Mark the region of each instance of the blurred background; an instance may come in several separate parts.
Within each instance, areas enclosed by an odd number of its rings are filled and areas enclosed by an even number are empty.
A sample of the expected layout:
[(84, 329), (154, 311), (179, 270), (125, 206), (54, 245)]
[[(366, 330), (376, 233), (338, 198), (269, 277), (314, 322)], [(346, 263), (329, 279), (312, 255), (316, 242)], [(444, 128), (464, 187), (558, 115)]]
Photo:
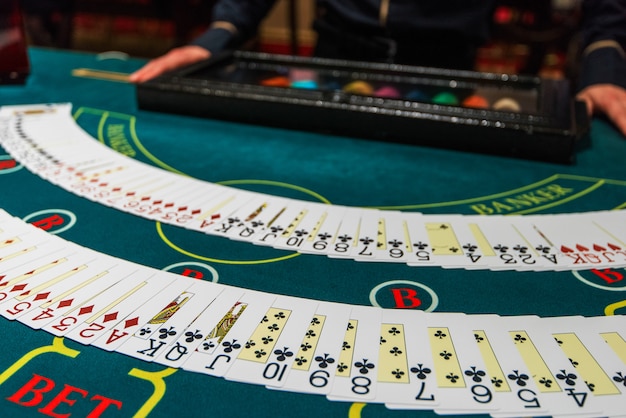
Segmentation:
[[(214, 0), (21, 0), (29, 45), (96, 52), (119, 51), (138, 57), (151, 58), (162, 54), (171, 48), (186, 43), (205, 29), (210, 19)], [(493, 40), (481, 49), (476, 60), (476, 71), (535, 74), (545, 77), (559, 78), (564, 77), (575, 78), (572, 64), (576, 59), (578, 40), (577, 33), (580, 17), (580, 0), (498, 0), (493, 19)], [(315, 34), (310, 27), (315, 14), (315, 0), (278, 0), (273, 10), (263, 23), (256, 38), (250, 43), (249, 48), (260, 51), (285, 54), (310, 55), (315, 41)]]

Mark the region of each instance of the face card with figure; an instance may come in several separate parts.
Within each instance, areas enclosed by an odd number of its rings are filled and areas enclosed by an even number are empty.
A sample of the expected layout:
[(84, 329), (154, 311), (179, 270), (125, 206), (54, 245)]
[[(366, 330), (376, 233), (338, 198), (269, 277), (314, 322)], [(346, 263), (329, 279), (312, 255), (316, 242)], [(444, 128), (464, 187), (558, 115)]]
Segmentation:
[(223, 290), (223, 286), (211, 282), (196, 280), (190, 287), (182, 291), (177, 295), (173, 295), (171, 301), (159, 311), (115, 351), (146, 361), (153, 361), (161, 355), (176, 340), (178, 335), (185, 332), (187, 328), (203, 310), (215, 300)]
[(179, 276), (160, 271), (156, 271), (157, 280), (170, 280), (173, 275), (176, 279), (174, 280), (151, 298), (146, 300), (140, 300), (132, 311), (125, 317), (120, 317), (116, 324), (108, 329), (94, 341), (91, 342), (92, 345), (108, 351), (114, 351), (128, 340), (132, 338), (135, 333), (140, 331), (149, 321), (173, 303), (173, 299), (196, 283), (196, 280), (185, 276)]
[(311, 321), (318, 305), (317, 301), (300, 298), (279, 295), (274, 302), (259, 325), (249, 337), (232, 365), (224, 377), (231, 380), (276, 387), (282, 386), (285, 382), (303, 336)]
[(382, 309), (378, 308), (357, 305), (353, 306), (345, 334), (341, 354), (337, 362), (333, 386), (331, 392), (327, 395), (328, 399), (336, 401), (352, 401), (359, 400), (375, 401), (377, 393), (377, 373), (380, 339), (380, 326), (382, 319)]
[(597, 416), (604, 413), (601, 398), (593, 396), (591, 390), (579, 374), (577, 368), (559, 348), (557, 343), (542, 318), (534, 316), (512, 316), (502, 318), (502, 323), (532, 375), (546, 402), (553, 402), (550, 408), (552, 415), (578, 415)]
[(430, 352), (430, 358), (437, 387), (439, 406), (435, 407), (435, 411), (440, 414), (479, 413), (492, 413), (500, 409), (500, 403), (494, 395), (490, 383), (490, 378), (483, 360), (478, 349), (473, 342), (473, 336), (466, 323), (467, 315), (456, 313), (425, 313), (424, 317), (427, 325), (428, 345)]
[(295, 200), (279, 197), (265, 196), (260, 203), (253, 205), (250, 212), (246, 214), (241, 219), (241, 224), (233, 228), (227, 233), (227, 237), (234, 240), (247, 241), (253, 241), (256, 235), (265, 231), (274, 220), (290, 207), (298, 204)]
[(180, 334), (177, 339), (167, 351), (162, 352), (155, 362), (170, 367), (178, 368), (182, 366), (193, 352), (200, 350), (207, 350), (212, 348), (217, 343), (208, 338), (221, 320), (241, 298), (246, 290), (236, 287), (225, 287), (218, 297), (200, 313), (189, 325), (186, 332)]
[(333, 205), (326, 205), (325, 209), (316, 221), (308, 236), (303, 242), (299, 249), (299, 252), (313, 254), (326, 254), (330, 247), (335, 241), (337, 236), (337, 232), (348, 207)]
[[(554, 317), (541, 319), (541, 325), (555, 340), (559, 348), (574, 367), (580, 378), (590, 390), (590, 397), (596, 398), (601, 402), (602, 414), (606, 416), (617, 416), (623, 413), (626, 402), (626, 361), (622, 361), (617, 353), (621, 353), (626, 358), (626, 344), (614, 327), (603, 328), (608, 321), (601, 317), (590, 318), (578, 317)], [(607, 329), (612, 330), (605, 333), (613, 338), (618, 337), (613, 347), (601, 336)]]
[(246, 220), (254, 217), (261, 213), (264, 208), (267, 204), (267, 196), (259, 193), (254, 193), (246, 192), (252, 195), (243, 202), (224, 211), (228, 215), (204, 232), (211, 234), (231, 238), (236, 235), (238, 231), (244, 228)]
[(557, 216), (534, 216), (533, 225), (536, 230), (557, 248), (567, 262), (566, 267), (570, 269), (587, 269), (609, 267), (616, 264), (620, 265), (626, 261), (626, 252), (623, 244), (596, 224), (588, 214), (561, 214)]
[(389, 409), (434, 409), (439, 403), (437, 384), (429, 347), (424, 341), (428, 341), (428, 331), (424, 312), (413, 310), (392, 310), (388, 309), (383, 311), (379, 359), (377, 399), (384, 402)]
[(182, 365), (183, 369), (220, 377), (224, 376), (232, 365), (236, 362), (237, 357), (256, 328), (261, 324), (276, 298), (276, 295), (250, 290), (246, 290), (242, 297), (225, 313), (197, 348)]
[(193, 230), (215, 235), (223, 235), (236, 223), (234, 218), (230, 215), (252, 200), (258, 198), (258, 194), (241, 190), (227, 189), (225, 194), (221, 194), (203, 211), (186, 224), (185, 228)]
[(268, 386), (269, 389), (277, 389), (289, 391), (325, 395), (329, 393), (332, 388), (335, 374), (335, 366), (341, 352), (347, 325), (350, 317), (351, 309), (350, 305), (327, 302), (320, 302), (300, 344), (300, 346), (285, 382), (280, 388)]
[(136, 270), (130, 263), (120, 262), (109, 263), (104, 260), (95, 263), (91, 268), (87, 269), (88, 273), (79, 272), (56, 284), (51, 290), (52, 297), (48, 297), (45, 301), (34, 309), (29, 310), (16, 319), (32, 328), (41, 329), (53, 321), (60, 320), (78, 307), (92, 299), (97, 295), (114, 285)]

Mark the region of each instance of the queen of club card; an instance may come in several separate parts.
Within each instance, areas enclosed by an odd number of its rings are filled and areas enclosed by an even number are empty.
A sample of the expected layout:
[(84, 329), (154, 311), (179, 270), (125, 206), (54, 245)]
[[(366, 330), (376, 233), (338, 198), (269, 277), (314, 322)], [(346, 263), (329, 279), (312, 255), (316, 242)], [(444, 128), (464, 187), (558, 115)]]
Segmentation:
[(155, 361), (175, 341), (180, 334), (185, 332), (188, 327), (203, 310), (214, 301), (223, 290), (223, 286), (209, 282), (196, 280), (191, 286), (178, 294), (173, 296), (169, 303), (161, 308), (154, 316), (129, 338), (126, 342), (116, 349), (116, 351), (147, 361)]
[(223, 290), (217, 298), (202, 311), (187, 328), (185, 332), (180, 334), (169, 350), (162, 352), (155, 362), (170, 367), (181, 367), (191, 355), (196, 351), (207, 349), (218, 343), (219, 338), (213, 339), (220, 334), (216, 331), (220, 323), (225, 324), (223, 318), (228, 315), (231, 319), (238, 314), (233, 309), (241, 299), (245, 291), (244, 289), (225, 286)]

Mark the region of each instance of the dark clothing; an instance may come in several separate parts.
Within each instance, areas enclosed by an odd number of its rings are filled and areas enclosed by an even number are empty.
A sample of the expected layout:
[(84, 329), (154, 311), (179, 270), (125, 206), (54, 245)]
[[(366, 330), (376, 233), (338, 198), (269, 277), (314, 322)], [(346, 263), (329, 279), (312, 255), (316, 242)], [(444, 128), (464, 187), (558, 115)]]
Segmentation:
[[(315, 54), (324, 57), (401, 63), (450, 68), (471, 69), (477, 48), (489, 39), (495, 0), (317, 0), (320, 15), (313, 25), (319, 35)], [(583, 58), (581, 76), (581, 87), (597, 83), (612, 83), (626, 87), (626, 60), (623, 55), (626, 45), (626, 0), (584, 0), (584, 20), (582, 28), (583, 48), (600, 40), (614, 40), (623, 50), (613, 47), (604, 47), (591, 52)], [(213, 10), (213, 21), (230, 22), (237, 30), (236, 35), (223, 28), (209, 30), (193, 42), (213, 52), (228, 48), (235, 48), (255, 34), (259, 24), (274, 4), (276, 0), (220, 0)]]

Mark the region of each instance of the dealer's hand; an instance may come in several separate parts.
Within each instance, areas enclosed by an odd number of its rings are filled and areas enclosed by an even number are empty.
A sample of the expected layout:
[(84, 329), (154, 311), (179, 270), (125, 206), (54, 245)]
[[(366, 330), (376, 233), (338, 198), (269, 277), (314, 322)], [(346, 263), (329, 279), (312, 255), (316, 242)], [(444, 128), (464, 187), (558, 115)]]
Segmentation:
[(171, 49), (168, 53), (150, 61), (144, 66), (129, 76), (129, 82), (138, 83), (146, 81), (164, 73), (175, 69), (201, 61), (210, 57), (211, 53), (207, 50), (201, 47), (192, 45)]
[(618, 86), (610, 84), (598, 84), (589, 86), (582, 90), (577, 96), (577, 98), (586, 102), (588, 111), (590, 115), (597, 114), (604, 114), (618, 129), (626, 137), (626, 90)]

